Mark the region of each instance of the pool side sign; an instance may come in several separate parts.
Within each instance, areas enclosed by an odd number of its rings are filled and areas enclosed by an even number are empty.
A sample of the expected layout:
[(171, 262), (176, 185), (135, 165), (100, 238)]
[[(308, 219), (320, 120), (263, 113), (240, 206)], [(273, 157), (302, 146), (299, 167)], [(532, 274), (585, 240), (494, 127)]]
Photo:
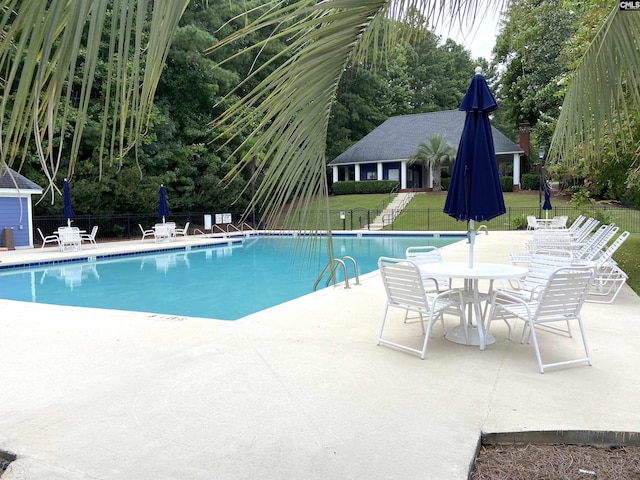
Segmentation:
[(631, 11), (635, 10), (636, 11), (640, 11), (640, 1), (620, 1), (619, 6), (620, 10)]

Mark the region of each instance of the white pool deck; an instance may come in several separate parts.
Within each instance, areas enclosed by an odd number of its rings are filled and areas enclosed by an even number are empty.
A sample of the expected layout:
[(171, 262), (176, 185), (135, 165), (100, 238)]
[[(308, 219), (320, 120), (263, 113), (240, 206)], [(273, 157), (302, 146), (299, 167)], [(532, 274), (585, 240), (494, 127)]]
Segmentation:
[[(533, 346), (507, 341), (504, 324), (495, 323), (496, 343), (483, 350), (446, 341), (437, 326), (425, 359), (375, 344), (385, 301), (380, 276), (374, 272), (349, 290), (331, 287), (234, 322), (95, 309), (65, 307), (0, 300), (0, 449), (18, 455), (1, 480), (80, 479), (229, 479), (466, 479), (482, 432), (555, 430), (640, 431), (640, 299), (627, 286), (612, 305), (586, 303), (583, 313), (594, 366), (575, 366), (538, 373)], [(508, 262), (508, 252), (523, 252), (528, 232), (493, 232), (477, 237), (475, 261)], [(580, 352), (580, 339), (540, 333), (541, 347), (546, 358)], [(27, 262), (73, 255), (50, 248), (0, 252), (0, 263)], [(114, 252), (144, 245), (139, 241), (88, 246), (82, 254)], [(445, 260), (465, 260), (469, 250), (464, 241), (444, 248)], [(401, 334), (421, 345), (420, 327), (416, 324), (400, 327)], [(177, 240), (175, 245), (201, 241), (193, 237)], [(143, 248), (157, 248), (151, 239)]]

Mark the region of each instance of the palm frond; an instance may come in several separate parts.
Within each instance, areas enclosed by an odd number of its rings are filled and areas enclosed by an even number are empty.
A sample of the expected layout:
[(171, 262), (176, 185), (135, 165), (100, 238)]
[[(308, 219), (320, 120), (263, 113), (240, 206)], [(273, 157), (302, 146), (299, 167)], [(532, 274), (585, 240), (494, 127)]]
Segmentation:
[(584, 158), (597, 161), (600, 156), (600, 147), (604, 137), (609, 140), (614, 150), (616, 139), (625, 139), (625, 132), (616, 132), (617, 126), (628, 124), (623, 120), (640, 112), (640, 14), (621, 10), (617, 4), (596, 35), (570, 80), (570, 85), (568, 89), (551, 143), (549, 157), (551, 161), (573, 164)]
[(230, 106), (213, 126), (223, 129), (219, 137), (229, 143), (244, 138), (234, 151), (241, 159), (226, 179), (232, 179), (244, 169), (258, 163), (254, 179), (260, 174), (264, 177), (248, 209), (260, 208), (269, 223), (280, 219), (288, 203), (298, 200), (304, 214), (311, 198), (327, 195), (325, 148), (330, 111), (342, 74), (349, 63), (359, 65), (367, 52), (383, 53), (397, 42), (416, 34), (416, 27), (403, 22), (412, 12), (421, 13), (433, 26), (447, 17), (461, 18), (477, 14), (480, 2), (472, 0), (396, 0), (336, 0), (330, 1), (300, 0), (279, 8), (274, 8), (279, 2), (266, 2), (263, 13), (257, 19), (212, 47), (213, 52), (259, 30), (269, 31), (269, 38), (242, 51), (238, 55), (253, 51), (257, 56), (267, 42), (277, 39), (287, 42), (285, 48), (268, 62), (255, 68), (238, 88), (261, 75), (276, 64), (282, 62), (249, 92)]
[[(2, 101), (0, 105), (0, 162), (10, 164), (34, 142), (43, 170), (47, 176), (52, 197), (63, 155), (69, 158), (68, 177), (72, 176), (87, 115), (107, 15), (112, 14), (111, 50), (107, 60), (110, 83), (112, 74), (118, 80), (115, 89), (108, 83), (103, 120), (105, 133), (110, 114), (115, 118), (114, 125), (119, 125), (119, 156), (123, 155), (126, 143), (134, 144), (144, 129), (153, 96), (172, 36), (189, 0), (174, 0), (170, 2), (155, 2), (149, 12), (150, 2), (135, 0), (73, 0), (52, 2), (48, 0), (0, 0), (0, 25), (3, 36), (0, 45), (0, 71), (2, 75)], [(69, 145), (64, 141), (67, 130), (74, 132)], [(81, 72), (80, 82), (76, 77), (76, 72)], [(116, 150), (112, 148), (110, 153), (115, 156)]]

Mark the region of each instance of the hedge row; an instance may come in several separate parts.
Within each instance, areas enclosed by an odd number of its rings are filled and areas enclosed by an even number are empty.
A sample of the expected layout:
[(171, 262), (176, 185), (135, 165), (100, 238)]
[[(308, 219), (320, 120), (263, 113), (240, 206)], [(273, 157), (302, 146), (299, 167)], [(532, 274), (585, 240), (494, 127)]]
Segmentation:
[(374, 194), (389, 193), (395, 189), (399, 189), (399, 181), (395, 180), (381, 180), (377, 181), (371, 180), (366, 181), (342, 181), (333, 183), (333, 194), (336, 195), (361, 194)]
[(539, 174), (531, 173), (522, 174), (521, 179), (521, 189), (526, 190), (539, 190), (540, 186), (540, 178)]
[[(399, 182), (394, 180), (384, 180), (378, 181), (371, 180), (367, 181), (342, 181), (333, 183), (333, 195), (361, 194), (370, 194), (389, 193), (395, 189), (399, 188)], [(513, 192), (513, 177), (509, 176), (503, 176), (500, 179), (503, 192)], [(442, 190), (448, 190), (451, 179), (447, 177), (441, 179)], [(524, 178), (528, 175), (523, 175), (523, 188), (527, 189), (525, 185)], [(538, 189), (537, 183), (536, 184), (534, 189)], [(533, 175), (538, 182), (537, 176)], [(528, 189), (533, 189), (530, 186)]]

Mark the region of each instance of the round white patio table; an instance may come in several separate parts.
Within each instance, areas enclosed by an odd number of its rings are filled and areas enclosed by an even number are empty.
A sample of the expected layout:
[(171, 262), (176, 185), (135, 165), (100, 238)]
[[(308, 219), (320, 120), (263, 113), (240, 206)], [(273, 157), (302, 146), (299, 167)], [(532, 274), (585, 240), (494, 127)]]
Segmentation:
[[(494, 280), (505, 279), (516, 279), (526, 276), (527, 268), (508, 264), (488, 263), (475, 263), (470, 268), (468, 262), (434, 262), (420, 265), (419, 267), (423, 277), (431, 276), (438, 277), (448, 277), (452, 279), (464, 279), (464, 301), (468, 306), (468, 326), (460, 325), (448, 331), (445, 337), (452, 342), (469, 345), (479, 345), (480, 350), (484, 350), (486, 345), (494, 343), (495, 339), (489, 334), (485, 343), (484, 320), (481, 307), (481, 302), (488, 299)], [(479, 289), (479, 280), (490, 280), (490, 286), (488, 294), (480, 294)], [(475, 325), (472, 323), (475, 316)]]

